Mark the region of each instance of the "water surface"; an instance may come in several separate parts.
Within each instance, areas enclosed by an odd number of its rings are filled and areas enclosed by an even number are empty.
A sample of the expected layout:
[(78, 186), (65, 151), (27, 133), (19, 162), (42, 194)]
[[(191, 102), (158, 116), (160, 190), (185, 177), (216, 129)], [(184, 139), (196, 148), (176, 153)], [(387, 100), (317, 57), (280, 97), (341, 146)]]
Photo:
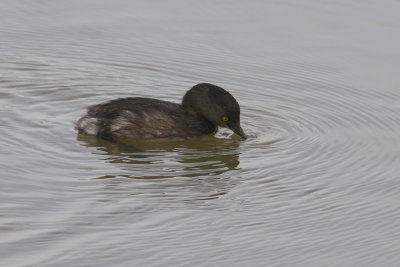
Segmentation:
[[(239, 3), (235, 1), (97, 1), (18, 1), (4, 0), (0, 7), (0, 266), (263, 266), (396, 266), (400, 260), (400, 156), (400, 75), (399, 1), (345, 1), (256, 1)], [(138, 143), (133, 148), (77, 134), (74, 125), (87, 106), (120, 97), (141, 96), (179, 102), (187, 89), (199, 82), (214, 83), (230, 91), (241, 105), (242, 126), (250, 138), (243, 141), (226, 129), (215, 135), (178, 140), (150, 140)]]

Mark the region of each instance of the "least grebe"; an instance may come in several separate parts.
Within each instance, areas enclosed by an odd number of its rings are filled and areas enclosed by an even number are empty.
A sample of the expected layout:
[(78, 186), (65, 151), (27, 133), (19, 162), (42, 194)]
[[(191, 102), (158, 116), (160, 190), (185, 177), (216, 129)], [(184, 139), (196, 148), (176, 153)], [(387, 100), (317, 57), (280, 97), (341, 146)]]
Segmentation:
[(150, 98), (134, 97), (118, 99), (89, 107), (87, 114), (77, 121), (77, 128), (80, 132), (91, 135), (110, 140), (114, 140), (132, 138), (153, 138), (184, 137), (197, 135), (210, 134), (216, 132), (218, 126), (228, 128), (244, 139), (247, 138), (240, 125), (240, 108), (238, 103), (232, 95), (222, 88), (212, 84), (204, 83), (194, 85), (184, 96), (181, 104), (174, 103)]

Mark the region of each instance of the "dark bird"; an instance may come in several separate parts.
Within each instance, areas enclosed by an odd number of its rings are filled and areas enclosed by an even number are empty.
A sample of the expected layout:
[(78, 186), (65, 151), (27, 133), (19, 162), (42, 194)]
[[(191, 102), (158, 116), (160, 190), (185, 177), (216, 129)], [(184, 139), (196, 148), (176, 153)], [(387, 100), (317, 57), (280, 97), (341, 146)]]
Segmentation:
[(194, 85), (184, 96), (181, 104), (174, 103), (156, 99), (138, 97), (122, 98), (89, 107), (86, 115), (79, 119), (77, 123), (77, 129), (82, 133), (110, 140), (114, 140), (132, 138), (154, 138), (185, 137), (215, 133), (218, 126), (229, 128), (243, 139), (247, 138), (240, 125), (240, 108), (238, 103), (232, 95), (222, 88), (212, 84), (204, 83)]

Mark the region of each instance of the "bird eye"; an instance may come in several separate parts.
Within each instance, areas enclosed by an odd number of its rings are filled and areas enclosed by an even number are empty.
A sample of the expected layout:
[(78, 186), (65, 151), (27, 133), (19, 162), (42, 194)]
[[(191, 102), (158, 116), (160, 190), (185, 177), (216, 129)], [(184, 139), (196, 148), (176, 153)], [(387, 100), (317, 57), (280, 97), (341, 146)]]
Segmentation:
[(225, 122), (227, 122), (229, 120), (228, 116), (225, 116), (225, 115), (221, 117), (221, 120)]

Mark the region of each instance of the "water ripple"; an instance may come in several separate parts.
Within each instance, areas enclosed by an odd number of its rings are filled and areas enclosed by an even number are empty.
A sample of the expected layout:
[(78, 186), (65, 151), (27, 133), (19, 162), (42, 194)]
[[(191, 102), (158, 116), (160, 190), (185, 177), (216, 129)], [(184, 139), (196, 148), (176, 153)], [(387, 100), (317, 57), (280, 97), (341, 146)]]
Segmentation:
[[(297, 4), (259, 4), (260, 15), (240, 11), (237, 4), (213, 3), (208, 20), (198, 13), (203, 7), (197, 3), (185, 3), (193, 12), (175, 13), (176, 6), (163, 6), (170, 12), (161, 19), (149, 14), (160, 9), (149, 2), (134, 2), (138, 7), (123, 10), (116, 3), (107, 10), (101, 1), (90, 2), (90, 11), (77, 8), (77, 3), (51, 4), (48, 0), (32, 6), (22, 1), (8, 1), (1, 13), (5, 19), (0, 56), (0, 147), (2, 177), (0, 189), (0, 250), (6, 265), (91, 265), (95, 262), (104, 265), (133, 265), (161, 265), (259, 265), (266, 262), (275, 265), (393, 265), (399, 262), (399, 163), (400, 94), (397, 89), (352, 87), (339, 66), (351, 62), (346, 59), (338, 64), (335, 55), (342, 55), (343, 50), (335, 50), (334, 45), (313, 49), (318, 43), (305, 48), (306, 43), (297, 43), (288, 48), (284, 40), (294, 32), (279, 29), (278, 33), (252, 34), (271, 23), (258, 24), (257, 20), (283, 15), (287, 9), (297, 15), (305, 11)], [(73, 124), (89, 105), (119, 97), (144, 96), (179, 102), (186, 90), (198, 82), (212, 82), (228, 89), (238, 100), (241, 106), (243, 128), (250, 138), (243, 142), (228, 130), (220, 130), (217, 135), (179, 140), (151, 140), (118, 144), (77, 134)], [(314, 4), (309, 7), (315, 20), (320, 14)], [(342, 27), (336, 15), (331, 28)], [(238, 17), (221, 18), (220, 10)], [(312, 30), (321, 30), (313, 19)], [(234, 41), (223, 43), (222, 35)], [(44, 17), (46, 9), (55, 11)], [(347, 39), (340, 30), (340, 40)], [(274, 10), (265, 17), (265, 10)]]

